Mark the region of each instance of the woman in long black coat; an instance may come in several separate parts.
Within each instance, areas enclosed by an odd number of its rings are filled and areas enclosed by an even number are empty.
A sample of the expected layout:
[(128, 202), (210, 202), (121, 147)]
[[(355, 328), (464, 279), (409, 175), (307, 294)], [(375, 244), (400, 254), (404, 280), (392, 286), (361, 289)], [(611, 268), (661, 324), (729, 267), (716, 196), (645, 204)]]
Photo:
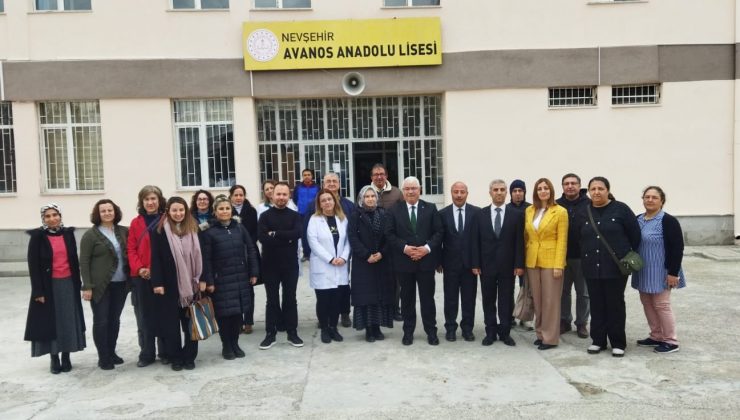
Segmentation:
[[(50, 368), (51, 373), (69, 372), (71, 368), (70, 353), (83, 350), (86, 346), (84, 318), (81, 301), (81, 286), (80, 269), (73, 227), (63, 227), (60, 207), (53, 203), (41, 207), (42, 227), (27, 232), (30, 236), (27, 259), (31, 283), (31, 293), (24, 339), (32, 342), (32, 358), (50, 354), (51, 361)], [(59, 358), (61, 352), (61, 363)]]
[[(245, 187), (239, 184), (235, 184), (229, 190), (229, 196), (232, 206), (232, 212), (233, 216), (238, 216), (240, 222), (246, 229), (250, 236), (256, 244), (258, 223), (257, 212), (246, 197), (246, 191)], [(242, 326), (244, 334), (250, 334), (253, 332), (254, 318), (254, 304), (243, 314), (243, 321)], [(252, 287), (251, 292), (251, 300), (254, 303), (254, 291)], [(259, 261), (259, 250), (257, 247), (257, 255)]]
[(384, 233), (387, 221), (384, 209), (377, 206), (378, 196), (373, 188), (366, 186), (361, 190), (357, 200), (358, 206), (349, 219), (348, 233), (353, 259), (351, 276), (352, 280), (351, 299), (354, 306), (354, 327), (358, 330), (366, 329), (366, 341), (371, 342), (384, 339), (380, 326), (392, 328), (395, 305), (395, 286), (389, 259), (390, 254)]
[(232, 204), (226, 196), (220, 195), (215, 198), (213, 211), (216, 218), (208, 229), (200, 233), (203, 254), (204, 270), (203, 278), (207, 285), (207, 289), (212, 292), (215, 313), (219, 326), (219, 332), (222, 342), (222, 356), (227, 360), (232, 360), (236, 357), (242, 357), (246, 355), (237, 343), (242, 324), (242, 315), (253, 308), (252, 287), (256, 282), (259, 271), (256, 247), (246, 228), (237, 220), (232, 218)]

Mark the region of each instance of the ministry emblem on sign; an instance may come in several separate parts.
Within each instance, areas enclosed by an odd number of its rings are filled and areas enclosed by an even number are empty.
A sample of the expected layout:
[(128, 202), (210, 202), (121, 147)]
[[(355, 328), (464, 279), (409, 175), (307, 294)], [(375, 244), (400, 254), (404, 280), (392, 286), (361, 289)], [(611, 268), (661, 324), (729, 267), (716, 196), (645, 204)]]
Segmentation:
[(275, 34), (269, 30), (265, 29), (258, 29), (252, 32), (251, 32), (247, 39), (247, 50), (250, 56), (256, 61), (265, 62), (272, 60), (277, 56), (279, 49), (279, 41)]

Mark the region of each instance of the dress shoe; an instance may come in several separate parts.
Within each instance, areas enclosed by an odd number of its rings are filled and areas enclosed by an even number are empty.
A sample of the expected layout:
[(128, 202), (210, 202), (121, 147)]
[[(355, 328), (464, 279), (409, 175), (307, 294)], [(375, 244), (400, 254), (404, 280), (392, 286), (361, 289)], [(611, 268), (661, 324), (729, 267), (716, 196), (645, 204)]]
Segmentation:
[(516, 346), (516, 343), (511, 336), (506, 336), (501, 340), (505, 345), (510, 346)]
[(375, 335), (373, 330), (372, 327), (367, 327), (369, 328), (366, 328), (365, 336), (365, 340), (370, 343), (372, 343), (376, 341)]
[(496, 336), (494, 335), (486, 335), (482, 341), (482, 345), (485, 346), (491, 346), (496, 340)]
[(183, 366), (185, 370), (191, 370), (195, 369), (195, 365), (194, 361), (187, 361), (189, 362), (185, 362)]
[(538, 346), (538, 350), (548, 350), (557, 347), (557, 345), (547, 344), (543, 343)]
[(568, 322), (561, 321), (560, 326), (560, 333), (561, 335), (572, 330), (571, 324)]
[(137, 367), (138, 367), (142, 368), (150, 365), (154, 362), (149, 360), (144, 360), (140, 359), (137, 363)]
[(115, 353), (113, 353), (113, 354), (111, 357), (111, 361), (116, 365), (120, 365), (124, 363), (124, 360), (119, 356)]
[(533, 345), (538, 346), (542, 344), (542, 340), (540, 339), (536, 339), (533, 343)]
[(427, 340), (429, 345), (433, 345), (434, 346), (439, 345), (439, 340), (437, 336), (438, 335), (428, 335)]
[(171, 360), (166, 356), (159, 356), (160, 362), (161, 364), (166, 365), (170, 364), (171, 362)]
[(375, 326), (374, 329), (374, 336), (376, 340), (384, 340), (385, 338), (384, 334), (381, 331), (379, 326)]
[(70, 358), (70, 354), (67, 352), (63, 352), (61, 356), (61, 371), (66, 373), (71, 371), (72, 367)]
[(238, 342), (238, 341), (234, 340), (232, 346), (233, 352), (236, 358), (241, 358), (245, 357), (245, 352), (239, 347)]
[[(227, 344), (229, 343), (224, 343), (222, 350), (222, 357), (226, 360), (233, 360), (237, 357), (236, 356), (233, 350), (230, 345)], [(173, 370), (175, 370), (174, 367), (174, 362), (173, 365)], [(179, 367), (182, 368), (182, 366)]]
[(456, 341), (456, 332), (454, 331), (447, 331), (445, 335), (445, 339), (450, 342), (452, 342)]
[(328, 328), (323, 328), (322, 327), (320, 336), (321, 342), (326, 344), (331, 343), (331, 336)]
[(583, 338), (584, 339), (589, 337), (589, 332), (586, 326), (584, 325), (578, 325), (576, 329), (577, 335), (579, 338)]
[(50, 372), (53, 374), (59, 374), (61, 371), (61, 367), (58, 355), (57, 354), (53, 354), (51, 355), (50, 356)]
[(411, 334), (404, 334), (402, 340), (402, 344), (406, 346), (412, 345), (413, 343), (413, 335)]
[(341, 315), (341, 323), (342, 327), (348, 328), (352, 326), (352, 321), (351, 321), (349, 313), (344, 313), (342, 314)]
[(108, 360), (99, 360), (97, 364), (100, 369), (105, 370), (112, 370), (116, 367), (115, 366), (112, 361)]
[(253, 332), (253, 326), (251, 325), (244, 325), (242, 332), (245, 334), (252, 334)]
[(463, 339), (468, 342), (471, 342), (475, 340), (475, 337), (473, 333), (471, 332), (463, 331), (462, 334)]
[(181, 363), (177, 362), (172, 362), (171, 367), (172, 370), (175, 371), (180, 371), (183, 369), (183, 365)]
[(341, 342), (343, 341), (343, 337), (338, 331), (336, 327), (332, 327), (334, 328), (329, 328), (329, 333), (331, 337), (332, 340), (337, 342)]

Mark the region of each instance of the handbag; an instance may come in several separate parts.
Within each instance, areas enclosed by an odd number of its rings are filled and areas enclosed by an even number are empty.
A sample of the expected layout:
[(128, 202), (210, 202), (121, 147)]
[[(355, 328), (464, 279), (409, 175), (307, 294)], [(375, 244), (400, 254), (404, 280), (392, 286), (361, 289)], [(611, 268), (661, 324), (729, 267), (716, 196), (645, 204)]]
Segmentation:
[(621, 259), (619, 259), (604, 237), (597, 228), (593, 218), (590, 206), (587, 206), (587, 212), (593, 229), (604, 245), (616, 264), (623, 276), (627, 276), (642, 269), (644, 265), (644, 262), (640, 255), (635, 251), (631, 250)]
[(520, 288), (516, 299), (516, 303), (513, 312), (513, 316), (521, 321), (532, 321), (534, 318), (534, 303), (529, 283), (526, 279), (524, 282), (524, 286)]
[(210, 297), (204, 296), (194, 301), (188, 308), (191, 340), (195, 341), (204, 340), (208, 338), (219, 331), (218, 324), (216, 320), (212, 301)]

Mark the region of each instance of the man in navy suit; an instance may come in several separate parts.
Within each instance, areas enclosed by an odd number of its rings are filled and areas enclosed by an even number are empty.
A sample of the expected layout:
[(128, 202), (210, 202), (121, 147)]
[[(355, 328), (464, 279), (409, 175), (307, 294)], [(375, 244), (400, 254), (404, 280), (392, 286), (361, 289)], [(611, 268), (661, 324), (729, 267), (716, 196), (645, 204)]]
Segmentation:
[(467, 203), (468, 187), (462, 182), (455, 182), (450, 189), (453, 203), (441, 210), (440, 214), (444, 228), (444, 234), (442, 244), (442, 262), (437, 271), (443, 273), (444, 293), (445, 337), (447, 341), (456, 341), (456, 337), (458, 308), (461, 307), (462, 318), (459, 325), (462, 332), (462, 336), (465, 341), (475, 341), (473, 331), (478, 279), (472, 271), (471, 253), (473, 222), (481, 208)]
[(430, 345), (438, 345), (436, 322), (436, 308), (434, 299), (435, 283), (435, 270), (441, 255), (441, 243), (444, 231), (439, 214), (434, 204), (420, 200), (421, 188), (418, 178), (409, 177), (404, 180), (402, 187), (404, 202), (398, 203), (388, 211), (388, 222), (385, 233), (392, 250), (392, 261), (394, 269), (401, 282), (401, 297), (404, 335), (402, 341), (403, 345), (411, 345), (416, 324), (416, 290), (418, 286), (423, 327), (427, 335), (427, 340)]
[[(472, 261), (473, 273), (481, 276), (481, 289), (486, 335), (482, 342), (483, 346), (490, 346), (498, 338), (507, 345), (512, 346), (516, 344), (510, 335), (513, 306), (514, 278), (524, 274), (524, 213), (505, 204), (507, 192), (506, 183), (498, 179), (491, 182), (489, 186), (489, 193), (492, 199), (492, 205), (481, 209), (475, 221), (472, 244)], [(496, 319), (498, 304), (498, 324)]]

